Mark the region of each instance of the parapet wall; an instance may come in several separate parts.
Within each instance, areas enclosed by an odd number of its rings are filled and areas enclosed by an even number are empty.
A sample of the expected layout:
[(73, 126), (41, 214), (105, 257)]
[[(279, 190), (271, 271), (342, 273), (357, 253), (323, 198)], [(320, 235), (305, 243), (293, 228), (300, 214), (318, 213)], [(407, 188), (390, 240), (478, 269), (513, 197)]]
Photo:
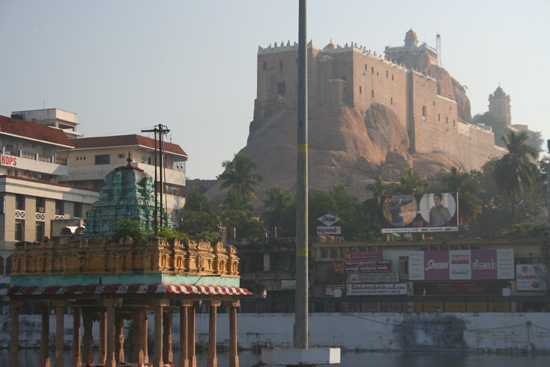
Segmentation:
[(75, 241), (65, 244), (56, 244), (50, 241), (44, 241), (40, 243), (21, 242), (16, 244), (16, 252), (13, 256), (12, 280), (18, 276), (45, 276), (78, 275), (148, 274), (195, 275), (233, 277), (238, 277), (238, 267), (239, 259), (236, 252), (236, 248), (232, 246), (225, 246), (220, 242), (213, 246), (203, 241), (199, 242), (174, 239), (169, 241), (162, 238), (154, 237), (145, 242), (136, 242), (130, 238), (124, 238), (119, 242), (114, 242), (98, 240), (84, 240)]

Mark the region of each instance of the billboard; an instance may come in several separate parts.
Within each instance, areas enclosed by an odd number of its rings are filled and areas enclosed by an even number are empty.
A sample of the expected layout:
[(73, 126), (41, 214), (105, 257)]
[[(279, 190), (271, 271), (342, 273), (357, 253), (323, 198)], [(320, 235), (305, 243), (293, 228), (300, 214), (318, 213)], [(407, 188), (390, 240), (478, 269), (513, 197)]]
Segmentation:
[(546, 291), (546, 282), (548, 278), (548, 274), (546, 266), (541, 264), (521, 264), (516, 266), (517, 274), (517, 291), (537, 291), (539, 292)]
[(462, 250), (440, 251), (411, 251), (409, 254), (409, 280), (484, 280), (507, 279), (514, 279), (514, 253), (513, 249), (490, 249), (488, 250)]
[(458, 224), (459, 217), (457, 193), (431, 193), (427, 194), (414, 195), (410, 194), (404, 195), (382, 196), (382, 211), (380, 215), (381, 233), (411, 233), (434, 232), (443, 232), (458, 231)]
[(354, 274), (377, 273), (386, 273), (391, 272), (391, 260), (380, 260), (378, 261), (355, 261), (337, 262), (333, 262), (333, 273), (338, 274)]
[(352, 274), (348, 275), (348, 282), (351, 283), (399, 283), (399, 273), (372, 273), (370, 274)]
[(347, 284), (347, 296), (357, 296), (380, 295), (408, 295), (408, 287), (406, 283), (399, 283), (395, 284)]
[(344, 261), (375, 261), (380, 259), (380, 251), (378, 250), (374, 250), (370, 251), (345, 251), (344, 254)]

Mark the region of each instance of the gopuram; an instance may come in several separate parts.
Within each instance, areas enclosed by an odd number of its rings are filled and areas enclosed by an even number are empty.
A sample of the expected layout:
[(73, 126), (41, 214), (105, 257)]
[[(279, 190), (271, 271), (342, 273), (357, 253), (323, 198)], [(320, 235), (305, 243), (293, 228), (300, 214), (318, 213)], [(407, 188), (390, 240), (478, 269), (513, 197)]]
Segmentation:
[[(10, 287), (11, 332), (10, 367), (18, 367), (19, 312), (22, 307), (31, 302), (41, 305), (42, 314), (39, 367), (50, 367), (49, 336), (50, 309), (55, 308), (55, 367), (63, 367), (64, 328), (64, 310), (72, 308), (73, 320), (72, 355), (71, 366), (147, 366), (162, 367), (166, 366), (197, 367), (195, 347), (195, 309), (204, 303), (209, 305), (209, 343), (208, 366), (217, 366), (216, 343), (217, 310), (222, 305), (228, 309), (230, 322), (230, 366), (239, 367), (237, 344), (237, 312), (240, 296), (252, 294), (240, 286), (236, 248), (218, 243), (213, 246), (209, 243), (175, 239), (171, 240), (155, 237), (141, 243), (128, 237), (122, 237), (117, 241), (102, 239), (80, 239), (58, 244), (48, 239), (40, 243), (19, 242), (16, 246)], [(115, 181), (120, 181), (119, 201), (130, 195), (136, 198), (136, 190), (143, 190), (143, 180), (137, 179), (145, 174), (129, 164)], [(180, 357), (176, 364), (173, 360), (172, 317), (174, 313), (180, 313)], [(125, 360), (124, 320), (132, 320), (134, 329), (130, 361)], [(154, 312), (154, 351), (148, 351), (148, 315)], [(97, 361), (94, 361), (92, 326), (94, 322), (99, 322), (99, 351)], [(130, 212), (139, 213), (143, 208), (137, 207)], [(103, 193), (105, 198), (114, 199), (107, 193)], [(132, 181), (134, 190), (127, 189)], [(146, 204), (140, 196), (140, 204)]]

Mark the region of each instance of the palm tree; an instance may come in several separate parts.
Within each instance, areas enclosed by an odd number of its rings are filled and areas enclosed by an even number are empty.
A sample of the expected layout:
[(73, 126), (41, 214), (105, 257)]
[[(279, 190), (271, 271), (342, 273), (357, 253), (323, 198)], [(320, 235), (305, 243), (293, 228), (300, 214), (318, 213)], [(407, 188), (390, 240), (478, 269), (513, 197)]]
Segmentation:
[(418, 173), (414, 172), (412, 168), (407, 168), (399, 178), (399, 184), (397, 190), (402, 194), (419, 194), (423, 193), (428, 185), (427, 181), (422, 179)]
[(538, 151), (526, 143), (529, 137), (524, 131), (516, 132), (509, 130), (506, 136), (501, 136), (504, 142), (508, 151), (501, 159), (496, 162), (492, 175), (501, 194), (511, 197), (512, 201), (512, 206), (511, 223), (514, 224), (514, 220), (515, 202), (523, 190), (526, 193), (531, 193), (539, 177), (538, 166), (532, 162), (538, 160)]
[(226, 199), (227, 204), (237, 208), (247, 207), (250, 199), (256, 197), (254, 189), (261, 186), (264, 177), (255, 172), (259, 166), (249, 157), (243, 154), (235, 154), (233, 161), (226, 160), (221, 164), (226, 170), (217, 178), (222, 181), (221, 189), (228, 191), (228, 195)]
[(296, 219), (295, 215), (296, 211), (295, 204), (295, 199), (293, 195), (277, 186), (267, 190), (268, 199), (263, 201), (266, 209), (263, 214), (262, 212), (261, 218), (267, 226), (271, 228), (276, 227), (280, 236), (289, 236), (293, 233), (295, 233), (295, 223)]
[(443, 175), (441, 181), (449, 192), (454, 192), (458, 193), (458, 197), (460, 218), (460, 222), (468, 223), (475, 220), (477, 215), (481, 213), (481, 207), (477, 193), (479, 192), (479, 188), (473, 180), (469, 173), (463, 172), (458, 167), (452, 167), (450, 172)]

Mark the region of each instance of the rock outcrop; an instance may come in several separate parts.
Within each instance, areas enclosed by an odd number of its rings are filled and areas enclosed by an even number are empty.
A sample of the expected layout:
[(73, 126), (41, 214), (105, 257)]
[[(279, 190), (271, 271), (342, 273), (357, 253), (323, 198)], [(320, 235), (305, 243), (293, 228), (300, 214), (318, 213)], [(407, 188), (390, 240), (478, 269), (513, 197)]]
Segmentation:
[[(447, 153), (409, 154), (409, 137), (404, 123), (387, 107), (374, 103), (362, 116), (356, 109), (343, 105), (334, 105), (321, 108), (309, 108), (309, 187), (326, 191), (336, 184), (345, 184), (350, 193), (361, 200), (365, 200), (368, 194), (364, 188), (378, 172), (387, 181), (396, 181), (404, 170), (411, 167), (425, 177), (461, 164)], [(259, 173), (264, 176), (263, 190), (278, 186), (290, 192), (296, 192), (296, 170), (297, 111), (289, 109), (285, 109), (261, 121), (252, 121), (247, 144), (240, 152), (251, 157), (259, 167)], [(207, 192), (208, 196), (221, 200), (219, 184)], [(263, 192), (258, 192), (259, 199), (264, 198)]]

